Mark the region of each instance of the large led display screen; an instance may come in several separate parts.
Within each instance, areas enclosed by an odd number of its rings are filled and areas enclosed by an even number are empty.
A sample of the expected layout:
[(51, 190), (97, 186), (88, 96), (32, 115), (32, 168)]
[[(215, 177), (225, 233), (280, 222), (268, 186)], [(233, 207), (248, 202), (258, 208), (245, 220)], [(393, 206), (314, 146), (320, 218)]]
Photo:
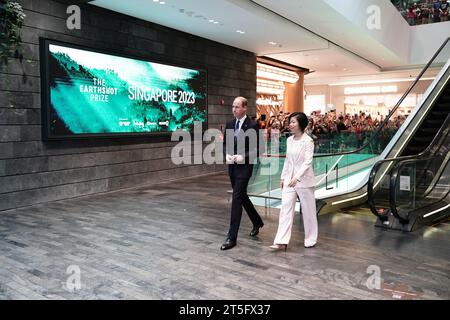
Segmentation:
[(41, 58), (44, 74), (42, 78), (43, 102), (43, 139), (75, 138), (96, 136), (165, 135), (178, 129), (192, 131), (195, 121), (207, 122), (207, 75), (205, 70), (187, 68), (120, 56), (41, 39)]

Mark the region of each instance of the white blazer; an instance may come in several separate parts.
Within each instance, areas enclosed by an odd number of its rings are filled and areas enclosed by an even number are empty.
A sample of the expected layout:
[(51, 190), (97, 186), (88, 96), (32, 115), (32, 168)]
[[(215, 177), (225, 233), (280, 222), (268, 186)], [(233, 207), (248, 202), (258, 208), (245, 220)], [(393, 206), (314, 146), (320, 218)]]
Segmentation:
[(281, 175), (281, 179), (287, 184), (294, 176), (298, 181), (295, 187), (304, 188), (315, 187), (315, 179), (312, 165), (314, 150), (314, 143), (311, 137), (305, 133), (304, 133), (299, 141), (294, 141), (292, 135), (287, 140), (287, 148), (286, 157)]

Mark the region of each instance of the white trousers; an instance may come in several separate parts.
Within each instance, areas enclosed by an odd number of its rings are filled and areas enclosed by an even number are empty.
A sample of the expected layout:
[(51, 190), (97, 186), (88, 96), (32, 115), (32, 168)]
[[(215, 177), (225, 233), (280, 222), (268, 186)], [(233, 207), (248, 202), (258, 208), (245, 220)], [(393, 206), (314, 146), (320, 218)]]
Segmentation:
[(282, 193), (282, 204), (279, 216), (279, 224), (277, 233), (273, 244), (288, 244), (291, 237), (297, 195), (299, 196), (300, 200), (302, 214), (305, 234), (304, 245), (309, 246), (316, 244), (318, 235), (318, 228), (314, 187), (310, 188), (296, 188), (284, 187)]

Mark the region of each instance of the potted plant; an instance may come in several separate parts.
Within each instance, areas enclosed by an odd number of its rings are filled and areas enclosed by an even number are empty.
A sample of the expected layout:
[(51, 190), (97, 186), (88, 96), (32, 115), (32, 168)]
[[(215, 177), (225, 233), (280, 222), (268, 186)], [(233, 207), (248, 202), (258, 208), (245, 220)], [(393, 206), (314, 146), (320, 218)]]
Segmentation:
[(8, 58), (14, 51), (14, 56), (17, 58), (22, 57), (17, 48), (21, 41), (20, 32), (21, 28), (22, 28), (25, 15), (20, 4), (11, 0), (0, 0), (0, 66), (8, 63)]

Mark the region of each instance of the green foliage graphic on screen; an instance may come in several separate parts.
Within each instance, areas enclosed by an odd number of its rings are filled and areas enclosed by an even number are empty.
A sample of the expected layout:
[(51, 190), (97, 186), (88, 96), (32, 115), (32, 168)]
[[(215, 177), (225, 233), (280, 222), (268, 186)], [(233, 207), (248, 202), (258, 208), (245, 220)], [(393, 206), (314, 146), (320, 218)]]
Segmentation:
[(125, 133), (158, 133), (171, 132), (179, 129), (192, 131), (195, 121), (206, 122), (206, 71), (191, 69), (77, 49), (59, 45), (49, 44), (49, 67), (50, 105), (49, 132), (51, 136), (60, 136)]

